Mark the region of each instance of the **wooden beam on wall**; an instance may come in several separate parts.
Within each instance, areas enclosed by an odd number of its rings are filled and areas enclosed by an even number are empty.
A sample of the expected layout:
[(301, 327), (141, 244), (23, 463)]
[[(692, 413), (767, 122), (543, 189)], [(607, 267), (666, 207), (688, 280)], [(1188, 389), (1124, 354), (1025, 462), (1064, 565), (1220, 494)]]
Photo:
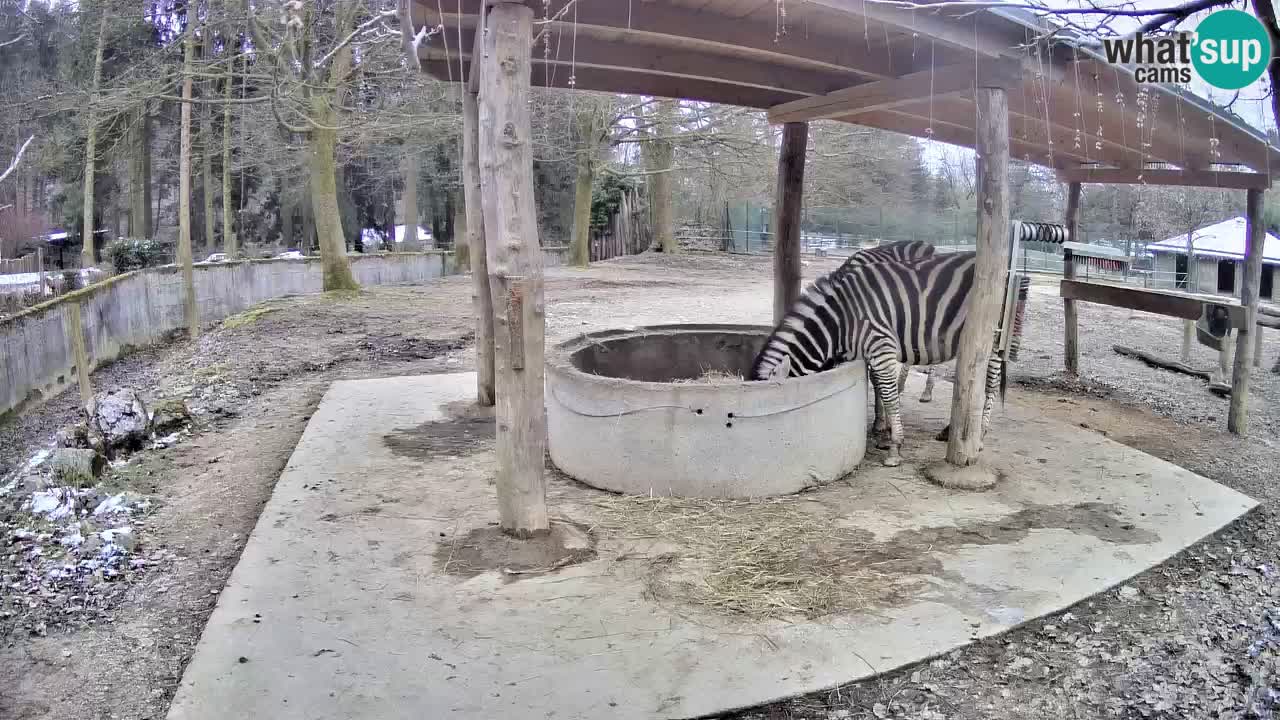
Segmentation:
[(544, 403), (544, 350), (545, 328), (541, 254), (534, 202), (529, 72), (533, 11), (527, 6), (499, 1), (489, 8), (480, 83), (479, 106), (479, 153), (490, 290), (495, 313), (496, 419), (497, 490), (500, 527), (509, 534), (524, 538), (549, 530), (544, 473), (546, 426)]
[(808, 131), (808, 123), (792, 122), (784, 125), (781, 148), (778, 163), (774, 227), (774, 324), (778, 324), (799, 296), (801, 288), (800, 228)]
[(983, 88), (976, 92), (976, 184), (977, 218), (976, 257), (972, 288), (969, 293), (965, 324), (960, 334), (946, 460), (950, 465), (963, 467), (976, 464), (982, 445), (982, 427), (986, 366), (993, 350), (993, 338), (1005, 294), (1010, 230), (1008, 181), (1009, 149), (1009, 128), (1006, 91), (1002, 88)]
[(1258, 311), (1262, 264), (1266, 235), (1266, 229), (1263, 217), (1264, 193), (1262, 189), (1251, 189), (1247, 192), (1246, 219), (1248, 244), (1246, 249), (1243, 278), (1241, 289), (1241, 305), (1245, 315), (1245, 322), (1236, 329), (1237, 339), (1231, 382), (1231, 392), (1228, 419), (1228, 431), (1238, 435), (1246, 435), (1248, 428), (1247, 408), (1252, 354), (1255, 349), (1250, 346), (1253, 333), (1260, 333), (1261, 329), (1256, 326)]
[(1271, 177), (1261, 173), (1204, 170), (1149, 169), (1076, 168), (1058, 170), (1057, 175), (1063, 182), (1109, 184), (1145, 184), (1155, 186), (1186, 186), (1224, 189), (1265, 190), (1271, 186)]
[(821, 96), (794, 101), (769, 109), (770, 123), (800, 122), (840, 117), (853, 122), (856, 115), (889, 108), (925, 99), (935, 99), (955, 94), (972, 95), (977, 86), (1012, 86), (1019, 81), (1019, 70), (1015, 64), (987, 62), (976, 68), (973, 62), (913, 73), (895, 78), (876, 81), (834, 91)]
[[(1078, 316), (1074, 299), (1068, 298), (1063, 293), (1064, 317), (1064, 370), (1072, 376), (1079, 376)], [(1082, 188), (1080, 182), (1069, 183), (1064, 221), (1071, 241), (1077, 241), (1079, 216)], [(1075, 280), (1074, 258), (1070, 249), (1064, 249), (1064, 280)]]

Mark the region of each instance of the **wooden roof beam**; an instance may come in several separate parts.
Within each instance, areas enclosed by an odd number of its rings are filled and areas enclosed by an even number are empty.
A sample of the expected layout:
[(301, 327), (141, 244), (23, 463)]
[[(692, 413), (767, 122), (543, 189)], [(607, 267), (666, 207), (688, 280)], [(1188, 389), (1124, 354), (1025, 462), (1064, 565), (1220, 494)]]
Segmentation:
[[(572, 12), (550, 26), (552, 32), (568, 41), (577, 25), (578, 39), (606, 30), (621, 32), (638, 42), (646, 41), (722, 53), (763, 62), (841, 73), (854, 73), (870, 80), (894, 77), (910, 67), (911, 55), (908, 50), (894, 53), (868, 53), (858, 44), (800, 34), (775, 38), (775, 25), (744, 19), (726, 23), (722, 14), (686, 9), (666, 3), (632, 2), (579, 2)], [(458, 0), (445, 0), (441, 17), (433, 3), (412, 0), (415, 25), (444, 23), (450, 34), (450, 46), (454, 45), (459, 26), (473, 27), (484, 0), (461, 0), (461, 16)], [(534, 32), (538, 34), (549, 27), (535, 15)], [(535, 14), (541, 14), (541, 3), (536, 3)], [(541, 52), (535, 47), (535, 58)]]
[(770, 108), (768, 120), (772, 123), (800, 122), (840, 117), (849, 118), (857, 114), (886, 109), (925, 99), (961, 94), (971, 95), (976, 86), (1011, 87), (1020, 80), (1020, 70), (1015, 64), (987, 62), (978, 67), (967, 63), (913, 73), (901, 77), (868, 83), (835, 91), (818, 97), (806, 98)]
[[(856, 116), (853, 121), (858, 124), (972, 149), (976, 137), (973, 128), (962, 123), (936, 119), (931, 123), (928, 119), (896, 109), (870, 112)], [(1051, 152), (1041, 145), (1015, 138), (1011, 133), (1010, 152), (1014, 158), (1048, 166), (1053, 162), (1073, 161), (1078, 162), (1083, 159), (1069, 153)]]
[(1267, 190), (1272, 186), (1270, 177), (1262, 173), (1227, 171), (1160, 169), (1073, 168), (1057, 170), (1058, 178), (1064, 182), (1107, 184), (1143, 184), (1157, 186), (1183, 186), (1246, 190)]
[[(579, 90), (641, 95), (723, 104), (762, 109), (797, 98), (797, 94), (774, 90), (712, 82), (700, 79), (635, 71), (622, 73), (615, 69), (600, 69), (579, 64), (573, 76), (575, 80), (574, 89)], [(545, 65), (535, 61), (531, 70), (532, 86), (566, 89), (571, 75), (566, 67), (560, 67), (555, 73), (544, 72)], [(440, 79), (459, 78), (459, 59), (455, 56), (447, 60), (434, 57), (423, 61), (423, 67), (431, 76)], [(469, 57), (461, 59), (461, 73), (469, 73), (473, 63)]]
[(833, 9), (843, 13), (866, 18), (908, 34), (916, 33), (957, 49), (966, 50), (987, 58), (1017, 57), (1023, 53), (1009, 46), (1007, 41), (983, 30), (979, 22), (982, 13), (968, 10), (968, 17), (958, 17), (943, 15), (939, 10), (909, 9), (866, 0), (807, 0), (816, 5)]
[[(857, 76), (852, 73), (818, 72), (753, 60), (747, 60), (682, 48), (658, 47), (631, 42), (608, 41), (595, 37), (579, 35), (575, 50), (552, 43), (550, 62), (554, 72), (569, 74), (580, 68), (614, 69), (621, 72), (637, 72), (684, 77), (712, 82), (771, 90), (794, 97), (822, 94), (856, 81)], [(441, 59), (446, 55), (445, 47), (441, 44), (419, 50), (419, 57)], [(464, 58), (470, 58), (475, 44), (475, 34), (464, 31), (461, 53)], [(547, 56), (538, 47), (532, 58), (534, 65), (546, 65)], [(455, 34), (446, 53), (456, 60), (459, 50)]]

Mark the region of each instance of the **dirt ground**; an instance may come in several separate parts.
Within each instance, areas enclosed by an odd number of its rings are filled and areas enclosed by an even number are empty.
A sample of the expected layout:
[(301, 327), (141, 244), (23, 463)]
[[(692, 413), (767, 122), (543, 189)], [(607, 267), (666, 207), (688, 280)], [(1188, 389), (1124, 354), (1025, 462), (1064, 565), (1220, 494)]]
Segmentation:
[[(1267, 338), (1267, 366), (1253, 372), (1248, 440), (1225, 433), (1227, 401), (1209, 394), (1202, 381), (1149, 368), (1111, 352), (1113, 342), (1175, 356), (1181, 339), (1177, 320), (1085, 304), (1081, 310), (1082, 381), (1062, 377), (1061, 303), (1048, 287), (1032, 295), (1021, 354), (1010, 392), (1060, 420), (1075, 423), (1224, 483), (1263, 502), (1262, 507), (1231, 527), (1121, 588), (1061, 614), (926, 663), (868, 681), (734, 716), (739, 719), (918, 718), (1268, 718), (1280, 716), (1280, 541), (1275, 523), (1280, 471), (1280, 377), (1267, 371), (1280, 353), (1280, 336)], [(329, 383), (338, 379), (459, 371), (474, 368), (469, 278), (453, 277), (426, 286), (367, 289), (354, 298), (302, 297), (275, 300), (259, 311), (211, 328), (197, 340), (138, 352), (94, 374), (96, 388), (136, 387), (150, 399), (184, 397), (196, 416), (195, 432), (168, 448), (142, 451), (114, 471), (119, 482), (155, 500), (141, 528), (140, 544), (164, 560), (129, 580), (101, 615), (84, 622), (51, 622), (41, 635), (20, 614), (0, 621), (0, 719), (163, 718), (201, 630), (309, 416)], [(601, 263), (589, 270), (548, 270), (546, 290), (548, 342), (593, 329), (643, 323), (769, 321), (771, 269), (765, 258), (647, 255)], [(65, 394), (0, 426), (0, 476), (19, 466), (75, 416), (76, 393)], [(1217, 355), (1197, 345), (1194, 365), (1212, 369)], [(838, 264), (834, 260), (813, 260), (805, 268), (808, 277)], [(24, 598), (5, 597), (8, 586), (0, 588), (4, 607), (23, 607)]]

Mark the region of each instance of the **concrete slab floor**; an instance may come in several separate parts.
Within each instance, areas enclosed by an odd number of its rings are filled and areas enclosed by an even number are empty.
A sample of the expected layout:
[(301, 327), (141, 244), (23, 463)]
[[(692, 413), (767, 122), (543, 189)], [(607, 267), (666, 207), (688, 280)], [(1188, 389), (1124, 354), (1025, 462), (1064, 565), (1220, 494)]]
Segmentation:
[[(654, 540), (597, 529), (597, 558), (547, 573), (458, 572), (463, 537), (496, 521), (491, 424), (468, 415), (473, 373), (335, 382), (313, 416), (214, 611), (170, 711), (169, 720), (208, 720), (232, 717), (320, 720), (328, 718), (684, 718), (746, 707), (889, 671), (1069, 606), (1153, 566), (1250, 510), (1256, 503), (1203, 477), (1108, 440), (1096, 433), (1050, 421), (1015, 401), (997, 411), (983, 457), (1004, 476), (992, 490), (979, 493), (941, 489), (922, 478), (918, 468), (943, 456), (944, 444), (932, 440), (950, 406), (950, 385), (939, 381), (932, 404), (916, 403), (923, 378), (913, 373), (906, 396), (906, 464), (884, 469), (875, 450), (848, 479), (784, 500), (784, 506), (830, 518), (831, 526), (860, 533), (871, 565), (885, 561), (874, 584), (893, 586), (865, 606), (815, 618), (751, 619), (726, 615), (676, 591), (654, 595)], [(553, 478), (549, 490), (554, 513), (593, 526), (613, 496)], [(662, 555), (669, 561), (688, 548), (667, 544)]]

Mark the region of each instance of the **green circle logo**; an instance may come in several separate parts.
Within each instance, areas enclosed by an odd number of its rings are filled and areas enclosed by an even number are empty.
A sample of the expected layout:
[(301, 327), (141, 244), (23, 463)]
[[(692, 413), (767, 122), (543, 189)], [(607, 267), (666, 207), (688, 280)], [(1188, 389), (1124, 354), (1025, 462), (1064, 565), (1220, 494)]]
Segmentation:
[(1213, 12), (1200, 23), (1197, 29), (1192, 58), (1194, 67), (1205, 82), (1220, 89), (1236, 90), (1246, 87), (1259, 79), (1266, 69), (1271, 57), (1271, 41), (1266, 29), (1256, 17), (1241, 10), (1227, 9)]

